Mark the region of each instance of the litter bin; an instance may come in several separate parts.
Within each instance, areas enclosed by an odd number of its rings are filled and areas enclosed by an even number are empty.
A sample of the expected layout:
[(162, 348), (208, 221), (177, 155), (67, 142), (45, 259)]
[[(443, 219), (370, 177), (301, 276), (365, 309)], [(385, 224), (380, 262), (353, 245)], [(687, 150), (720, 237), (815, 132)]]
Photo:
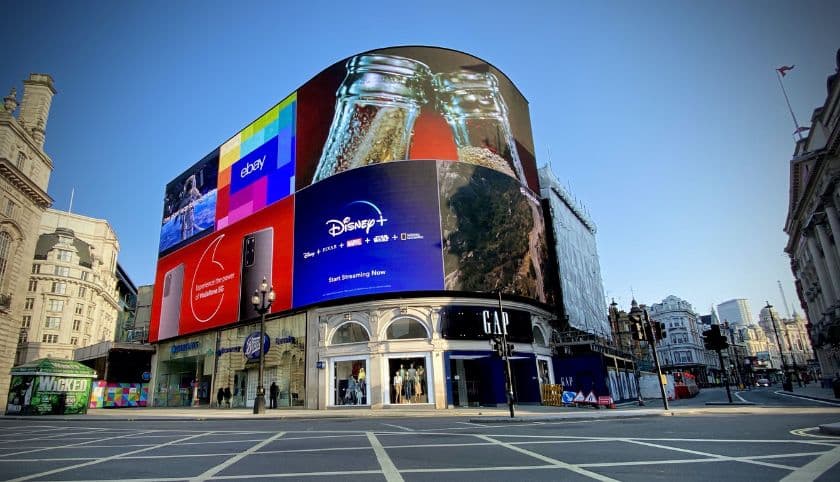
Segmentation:
[(840, 400), (840, 377), (835, 377), (832, 381), (832, 387), (834, 395), (835, 398), (839, 398)]

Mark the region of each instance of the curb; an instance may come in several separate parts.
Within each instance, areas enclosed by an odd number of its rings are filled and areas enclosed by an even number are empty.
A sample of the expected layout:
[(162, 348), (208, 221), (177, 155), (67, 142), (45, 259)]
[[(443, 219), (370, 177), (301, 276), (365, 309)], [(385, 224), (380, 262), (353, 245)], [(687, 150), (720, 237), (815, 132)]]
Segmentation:
[(468, 422), (478, 424), (517, 423), (554, 422), (561, 421), (584, 420), (592, 420), (611, 419), (635, 417), (671, 416), (676, 415), (672, 412), (663, 412), (661, 413), (646, 413), (624, 412), (606, 413), (600, 416), (594, 416), (595, 414), (579, 416), (558, 415), (550, 416), (521, 416), (512, 418), (508, 417), (502, 417), (490, 416), (478, 418), (470, 418)]
[(751, 402), (705, 402), (705, 406), (753, 406), (758, 404)]
[(821, 401), (834, 404), (840, 406), (840, 399), (832, 399), (801, 394), (793, 392), (781, 390), (777, 393), (779, 393), (800, 398)]

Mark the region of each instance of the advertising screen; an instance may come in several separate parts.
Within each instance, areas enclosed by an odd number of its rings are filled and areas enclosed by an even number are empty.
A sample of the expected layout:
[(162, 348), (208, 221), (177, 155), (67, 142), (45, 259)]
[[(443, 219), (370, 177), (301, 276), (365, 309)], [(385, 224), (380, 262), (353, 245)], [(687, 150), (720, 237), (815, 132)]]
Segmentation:
[(396, 47), (357, 54), (328, 67), (167, 185), (150, 331), (157, 341), (255, 318), (249, 297), (264, 276), (273, 284), (277, 297), (271, 311), (281, 311), (345, 297), (383, 293), (436, 290), (504, 292), (551, 303), (555, 297), (543, 285), (546, 254), (542, 212), (533, 192), (539, 190), (527, 101), (502, 72), (473, 56), (451, 50), (426, 47)]
[(436, 163), (432, 160), (377, 165), (337, 175), (297, 193), (296, 209), (294, 305), (302, 306), (336, 298), (375, 293), (420, 290), (439, 290), (444, 288), (440, 248), (440, 227), (435, 176)]
[(265, 209), (265, 215), (252, 217), (217, 231), (159, 260), (154, 288), (152, 312), (157, 315), (152, 324), (150, 339), (154, 341), (225, 325), (241, 320), (248, 320), (257, 316), (250, 301), (251, 296), (265, 278), (275, 291), (276, 299), (272, 305), (271, 312), (288, 310), (291, 306), (292, 253), (294, 212), (294, 197), (288, 197)]

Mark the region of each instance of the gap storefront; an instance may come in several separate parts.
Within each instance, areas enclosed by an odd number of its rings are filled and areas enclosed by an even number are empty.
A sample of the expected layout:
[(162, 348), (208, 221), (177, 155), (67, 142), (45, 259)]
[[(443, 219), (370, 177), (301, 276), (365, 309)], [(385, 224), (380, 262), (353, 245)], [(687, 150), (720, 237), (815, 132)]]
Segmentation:
[[(317, 408), (335, 409), (359, 407), (384, 408), (409, 405), (436, 408), (504, 405), (506, 401), (502, 360), (491, 350), (490, 335), (504, 328), (492, 321), (498, 314), (498, 301), (462, 298), (416, 298), (393, 300), (381, 300), (310, 311), (310, 346), (317, 347), (311, 357), (314, 363), (309, 372), (311, 383), (309, 397), (317, 400)], [(540, 384), (554, 382), (547, 337), (549, 313), (526, 303), (504, 302), (504, 310), (510, 342), (515, 344), (515, 354), (511, 362), (516, 400), (521, 404), (540, 403)]]

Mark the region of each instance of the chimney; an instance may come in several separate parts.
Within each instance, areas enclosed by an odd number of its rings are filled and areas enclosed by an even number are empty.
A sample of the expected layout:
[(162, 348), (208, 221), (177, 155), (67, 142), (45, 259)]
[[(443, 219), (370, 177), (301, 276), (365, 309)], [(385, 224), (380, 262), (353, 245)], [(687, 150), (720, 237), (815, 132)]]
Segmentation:
[(43, 148), (46, 127), (52, 99), (56, 92), (51, 76), (44, 74), (32, 73), (28, 80), (24, 80), (24, 90), (18, 120), (31, 135), (38, 145)]

